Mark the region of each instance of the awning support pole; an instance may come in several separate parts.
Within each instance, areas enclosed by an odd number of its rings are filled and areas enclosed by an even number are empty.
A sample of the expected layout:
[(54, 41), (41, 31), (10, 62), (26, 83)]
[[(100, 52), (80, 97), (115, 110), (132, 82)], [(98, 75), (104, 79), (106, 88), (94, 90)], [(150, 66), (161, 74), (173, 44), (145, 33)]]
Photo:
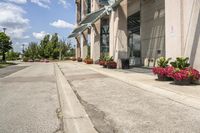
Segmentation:
[(79, 46), (80, 48), (80, 43), (77, 37), (75, 37), (76, 40), (78, 44), (77, 48)]
[(85, 34), (82, 32), (83, 37), (85, 41), (86, 43), (87, 41)]
[(98, 34), (98, 31), (95, 24), (92, 24), (92, 28), (93, 28), (96, 34)]

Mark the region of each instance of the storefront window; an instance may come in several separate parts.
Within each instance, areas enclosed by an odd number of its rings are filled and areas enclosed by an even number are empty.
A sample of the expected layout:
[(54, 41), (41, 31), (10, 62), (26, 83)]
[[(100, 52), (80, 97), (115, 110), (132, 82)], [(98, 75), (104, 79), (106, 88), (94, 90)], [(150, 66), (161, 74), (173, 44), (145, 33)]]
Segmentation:
[(101, 20), (101, 46), (100, 50), (101, 54), (108, 54), (109, 52), (109, 19), (108, 18), (104, 18), (102, 19)]

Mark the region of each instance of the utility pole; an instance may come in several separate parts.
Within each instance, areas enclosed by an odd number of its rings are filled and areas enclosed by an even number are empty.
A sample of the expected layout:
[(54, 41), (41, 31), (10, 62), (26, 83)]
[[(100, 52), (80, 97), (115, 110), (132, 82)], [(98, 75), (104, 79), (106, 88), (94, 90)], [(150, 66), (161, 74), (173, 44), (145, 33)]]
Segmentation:
[(25, 49), (24, 51), (25, 44), (22, 44), (22, 52), (24, 55)]
[(24, 60), (24, 56), (25, 50), (24, 51), (25, 44), (22, 44), (22, 62)]

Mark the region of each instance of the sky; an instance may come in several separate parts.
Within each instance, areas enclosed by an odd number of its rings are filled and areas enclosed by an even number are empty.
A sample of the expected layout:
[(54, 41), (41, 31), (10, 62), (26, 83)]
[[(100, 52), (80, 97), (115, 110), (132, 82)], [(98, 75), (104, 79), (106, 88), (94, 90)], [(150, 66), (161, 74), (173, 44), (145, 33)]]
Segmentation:
[(13, 43), (13, 47), (15, 51), (22, 51), (22, 44), (25, 44), (27, 47), (29, 42), (38, 42), (47, 34), (49, 34), (58, 33), (60, 39), (67, 39), (67, 37), (73, 29), (75, 25), (75, 1), (73, 0), (0, 0), (0, 31), (3, 31), (4, 26), (6, 29), (6, 34), (8, 34), (11, 38)]

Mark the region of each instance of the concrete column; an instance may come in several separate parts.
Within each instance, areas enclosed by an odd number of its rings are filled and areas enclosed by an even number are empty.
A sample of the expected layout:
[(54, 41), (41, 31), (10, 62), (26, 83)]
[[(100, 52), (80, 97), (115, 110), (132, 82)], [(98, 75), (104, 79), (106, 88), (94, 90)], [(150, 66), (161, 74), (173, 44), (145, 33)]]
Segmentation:
[(153, 67), (156, 63), (156, 59), (162, 56), (165, 56), (165, 0), (141, 0), (141, 4), (140, 2), (141, 8), (140, 14), (141, 18), (141, 25), (140, 29), (141, 41), (141, 58), (142, 64), (147, 67)]
[(129, 0), (123, 0), (120, 5), (121, 6), (117, 7), (116, 11), (114, 11), (111, 13), (110, 20), (110, 56), (113, 56), (115, 61), (118, 62), (118, 68), (122, 67), (121, 66), (119, 60), (119, 59), (123, 58), (127, 58), (128, 47), (127, 42), (128, 42), (127, 35), (127, 16), (128, 12), (127, 8), (127, 1)]
[(84, 33), (83, 32), (81, 36), (80, 34), (81, 38), (81, 58), (84, 59), (86, 58), (87, 54), (88, 47), (87, 46), (87, 35), (86, 31), (87, 33), (87, 29)]
[(200, 0), (182, 0), (182, 18), (183, 22), (182, 27), (183, 41), (182, 46), (183, 44), (182, 51), (184, 57), (189, 57), (191, 66), (192, 66), (197, 69), (200, 70), (200, 32)]
[[(90, 38), (91, 42), (91, 49), (89, 50), (91, 50), (90, 54), (91, 52), (91, 58), (95, 61), (93, 62), (97, 62), (100, 56), (100, 27), (101, 23), (100, 23), (101, 21), (100, 20), (96, 22), (95, 23), (92, 27), (91, 30), (91, 37), (90, 35), (91, 39)], [(92, 4), (91, 7), (91, 11), (93, 12), (99, 9), (100, 8), (99, 5), (96, 0), (94, 0), (90, 3)]]
[(98, 61), (98, 60), (100, 56), (100, 20), (96, 22), (93, 26), (91, 32), (91, 57), (94, 61), (94, 62)]
[(165, 41), (166, 57), (172, 57), (174, 59), (181, 56), (181, 47), (182, 49), (181, 43), (182, 41), (181, 36), (182, 38), (181, 29), (182, 24), (181, 21), (181, 1), (183, 0), (165, 0), (165, 34), (166, 36)]
[(81, 57), (81, 48), (80, 41), (80, 37), (77, 37), (76, 39), (77, 43), (76, 48), (76, 58)]

